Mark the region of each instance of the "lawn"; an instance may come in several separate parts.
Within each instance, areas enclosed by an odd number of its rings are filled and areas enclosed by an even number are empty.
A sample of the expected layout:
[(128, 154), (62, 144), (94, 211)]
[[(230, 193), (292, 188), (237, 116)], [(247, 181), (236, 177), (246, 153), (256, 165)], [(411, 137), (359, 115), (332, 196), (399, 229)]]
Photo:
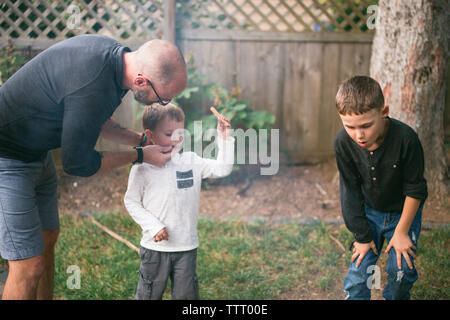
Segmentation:
[[(211, 220), (201, 217), (199, 221), (200, 246), (198, 250), (197, 271), (200, 287), (200, 295), (202, 299), (340, 299), (344, 296), (342, 285), (350, 255), (349, 251), (344, 252), (335, 240), (347, 248), (351, 241), (351, 234), (343, 227), (329, 226), (319, 223), (307, 226), (302, 226), (294, 223), (270, 224), (264, 222), (248, 223), (233, 220), (223, 221)], [(112, 238), (93, 224), (88, 219), (69, 215), (61, 215), (61, 233), (57, 247), (55, 283), (55, 297), (59, 299), (133, 299), (137, 282), (139, 263), (138, 254), (120, 242)], [(450, 299), (450, 262), (449, 242), (450, 228), (423, 231), (420, 239), (417, 262), (419, 278), (412, 291), (412, 299)], [(95, 219), (138, 246), (140, 239), (140, 229), (129, 216), (117, 213), (101, 214), (97, 213)], [(80, 289), (69, 289), (75, 275), (74, 269), (80, 271)], [(163, 298), (170, 299), (170, 292), (168, 288)], [(382, 274), (385, 279), (384, 266), (381, 266)]]

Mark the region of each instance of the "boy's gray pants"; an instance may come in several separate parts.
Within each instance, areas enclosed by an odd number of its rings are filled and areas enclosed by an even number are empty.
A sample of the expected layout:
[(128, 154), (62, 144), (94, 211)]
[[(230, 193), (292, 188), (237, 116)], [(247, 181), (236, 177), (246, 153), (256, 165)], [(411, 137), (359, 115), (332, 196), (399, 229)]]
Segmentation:
[(171, 280), (171, 287), (172, 299), (177, 300), (198, 300), (199, 296), (198, 281), (196, 273), (196, 263), (197, 249), (180, 252), (161, 252), (148, 249), (141, 246), (140, 251), (141, 262), (139, 272), (139, 278), (135, 300), (160, 300), (166, 288), (169, 276)]

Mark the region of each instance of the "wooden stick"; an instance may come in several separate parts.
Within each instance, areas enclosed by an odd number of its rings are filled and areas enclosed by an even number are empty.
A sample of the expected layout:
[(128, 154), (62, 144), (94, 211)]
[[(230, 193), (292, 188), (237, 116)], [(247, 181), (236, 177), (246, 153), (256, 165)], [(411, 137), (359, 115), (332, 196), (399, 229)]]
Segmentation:
[(342, 250), (344, 252), (346, 251), (344, 247), (340, 242), (339, 240), (334, 237), (329, 233), (328, 234), (330, 237)]
[(212, 107), (211, 105), (210, 110), (217, 118), (221, 119), (222, 117), (223, 116), (219, 113), (218, 112), (213, 105)]
[(210, 109), (211, 112), (217, 117), (220, 122), (225, 123), (225, 125), (228, 129), (229, 128), (231, 127), (230, 122), (228, 119), (217, 111), (214, 106), (211, 106)]
[(89, 217), (92, 222), (101, 229), (117, 240), (123, 243), (135, 251), (139, 254), (139, 249), (130, 242), (112, 231), (98, 222), (91, 216)]

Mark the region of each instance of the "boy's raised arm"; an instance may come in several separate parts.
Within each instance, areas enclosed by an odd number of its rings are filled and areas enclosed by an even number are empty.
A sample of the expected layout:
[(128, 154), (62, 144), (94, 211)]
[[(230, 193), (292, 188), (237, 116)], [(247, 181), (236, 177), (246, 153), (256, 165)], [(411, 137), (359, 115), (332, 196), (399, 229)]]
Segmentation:
[(200, 158), (202, 166), (202, 178), (217, 178), (224, 177), (230, 174), (232, 170), (234, 162), (234, 138), (228, 135), (231, 127), (229, 120), (225, 117), (217, 112), (217, 111), (213, 106), (209, 109), (215, 114), (218, 119), (218, 124), (217, 128), (218, 134), (216, 137), (216, 141), (218, 145), (218, 151), (217, 160)]

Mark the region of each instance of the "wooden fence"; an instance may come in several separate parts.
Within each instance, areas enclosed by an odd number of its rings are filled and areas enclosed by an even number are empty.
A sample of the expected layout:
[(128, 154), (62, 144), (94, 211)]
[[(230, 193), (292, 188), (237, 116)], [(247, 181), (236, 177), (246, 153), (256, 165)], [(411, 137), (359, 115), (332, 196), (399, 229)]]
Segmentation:
[(237, 86), (242, 89), (242, 98), (250, 101), (249, 108), (267, 110), (276, 116), (275, 128), (280, 128), (281, 148), (289, 153), (293, 162), (312, 162), (319, 161), (333, 154), (332, 144), (335, 133), (342, 127), (335, 109), (334, 99), (340, 82), (355, 74), (369, 74), (369, 67), (372, 35), (367, 35), (302, 33), (287, 35), (283, 33), (262, 33), (232, 32), (228, 33), (183, 31), (177, 37), (178, 43), (184, 52), (192, 52), (198, 62), (198, 71), (208, 76), (209, 80), (219, 83), (229, 88)]
[[(204, 74), (208, 82), (215, 82), (229, 88), (239, 86), (242, 90), (242, 98), (248, 100), (250, 108), (267, 110), (277, 117), (275, 127), (280, 129), (281, 149), (289, 153), (292, 162), (314, 162), (333, 155), (332, 139), (341, 126), (334, 107), (334, 98), (339, 82), (355, 74), (368, 74), (373, 33), (367, 29), (367, 7), (375, 1), (317, 0), (300, 1), (294, 0), (187, 0), (174, 1), (115, 0), (97, 1), (92, 0), (62, 1), (4, 0), (0, 6), (0, 45), (11, 39), (17, 46), (44, 49), (53, 43), (77, 34), (88, 33), (98, 33), (112, 36), (133, 49), (149, 38), (165, 38), (175, 42), (185, 54), (193, 52), (199, 73)], [(131, 95), (127, 95), (113, 117), (124, 125), (140, 129), (140, 122), (134, 118), (138, 108), (132, 102)], [(100, 139), (98, 149), (120, 148)]]

